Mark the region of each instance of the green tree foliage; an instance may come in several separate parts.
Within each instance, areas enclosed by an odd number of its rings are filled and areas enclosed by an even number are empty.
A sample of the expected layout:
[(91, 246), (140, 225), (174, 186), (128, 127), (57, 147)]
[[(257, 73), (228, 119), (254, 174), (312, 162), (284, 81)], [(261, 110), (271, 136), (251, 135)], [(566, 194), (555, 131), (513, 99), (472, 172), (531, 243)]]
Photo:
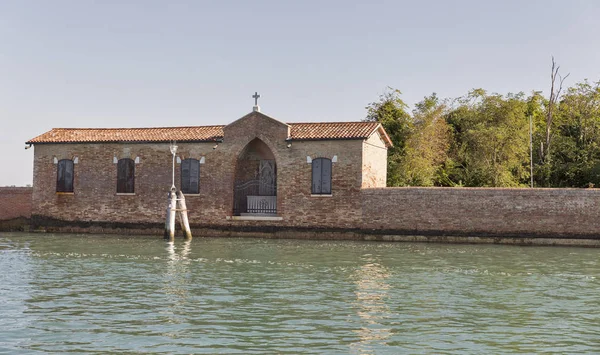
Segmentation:
[(554, 138), (554, 148), (551, 152), (552, 157), (548, 181), (545, 185), (561, 187), (584, 187), (593, 185), (600, 186), (600, 82), (594, 84), (584, 81), (569, 88), (561, 100), (556, 115), (556, 134)]
[(379, 101), (371, 103), (366, 107), (367, 113), (366, 121), (380, 122), (392, 140), (394, 146), (388, 150), (388, 174), (387, 182), (388, 186), (400, 186), (401, 182), (400, 172), (401, 162), (405, 154), (405, 146), (413, 126), (412, 118), (407, 111), (408, 106), (402, 101), (400, 91), (389, 87), (386, 92), (380, 96)]
[(413, 112), (413, 127), (407, 140), (399, 171), (399, 183), (403, 186), (432, 186), (440, 183), (440, 171), (447, 160), (451, 140), (449, 127), (445, 120), (444, 115), (446, 107), (440, 103), (435, 93), (416, 105), (416, 109)]
[[(546, 131), (547, 117), (546, 112), (548, 105), (548, 100), (544, 97), (540, 91), (534, 91), (527, 99), (527, 119), (531, 118), (533, 131), (532, 134), (532, 145), (534, 169), (534, 174), (535, 186), (544, 186), (548, 185), (549, 178), (550, 174), (549, 165), (544, 163), (544, 149), (543, 149), (546, 138)], [(555, 121), (553, 125), (557, 125)]]
[[(530, 185), (530, 151), (529, 118), (532, 122), (533, 178), (535, 187), (600, 187), (600, 82), (592, 83), (587, 80), (567, 88), (563, 91), (554, 89), (553, 103), (539, 91), (534, 91), (528, 96), (522, 93), (505, 95), (489, 94), (484, 89), (474, 89), (465, 96), (452, 100), (441, 100), (434, 94), (417, 103), (411, 114), (400, 96), (400, 91), (391, 88), (376, 101), (368, 105), (366, 120), (380, 122), (389, 134), (395, 146), (388, 151), (388, 186), (463, 186), (524, 187)], [(557, 72), (558, 67), (553, 67), (553, 73)], [(559, 90), (564, 78), (560, 78)], [(552, 120), (548, 119), (550, 109)]]
[(467, 186), (522, 186), (529, 176), (528, 168), (529, 162), (528, 156), (529, 150), (528, 136), (527, 103), (522, 93), (515, 95), (510, 94), (505, 97), (497, 94), (488, 95), (483, 89), (476, 89), (458, 100), (459, 105), (449, 113), (446, 118), (454, 132), (454, 140), (451, 155), (455, 165), (450, 176), (451, 181), (458, 182)]

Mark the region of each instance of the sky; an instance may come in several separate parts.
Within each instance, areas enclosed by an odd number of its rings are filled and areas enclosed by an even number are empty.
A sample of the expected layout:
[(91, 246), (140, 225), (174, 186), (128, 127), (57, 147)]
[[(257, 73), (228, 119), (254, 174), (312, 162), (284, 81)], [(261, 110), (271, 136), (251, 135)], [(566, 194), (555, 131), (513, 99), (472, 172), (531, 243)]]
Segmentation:
[(0, 186), (32, 184), (33, 149), (25, 150), (24, 142), (55, 127), (152, 127), (226, 124), (252, 111), (254, 91), (259, 91), (261, 111), (284, 122), (355, 121), (365, 119), (365, 106), (377, 100), (389, 86), (401, 90), (410, 107), (435, 91), (441, 98), (462, 96), (475, 87), (503, 94), (514, 92), (549, 91), (551, 56), (561, 65), (561, 72), (568, 73), (567, 86), (586, 79), (600, 81), (600, 1), (507, 0), (501, 1), (360, 1), (224, 1), (183, 1), (1, 0), (0, 9)]

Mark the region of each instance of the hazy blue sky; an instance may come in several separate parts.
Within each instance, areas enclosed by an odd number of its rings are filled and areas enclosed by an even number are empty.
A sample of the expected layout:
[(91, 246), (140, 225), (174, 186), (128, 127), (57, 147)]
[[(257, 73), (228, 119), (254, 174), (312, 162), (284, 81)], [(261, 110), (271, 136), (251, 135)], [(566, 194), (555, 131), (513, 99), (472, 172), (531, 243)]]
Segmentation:
[(600, 75), (600, 1), (364, 1), (143, 1), (54, 1), (0, 0), (0, 167), (0, 185), (24, 185), (32, 182), (33, 149), (24, 151), (24, 142), (54, 127), (128, 127), (227, 124), (252, 110), (254, 90), (263, 95), (259, 103), (263, 112), (286, 122), (362, 120), (365, 115), (364, 107), (391, 86), (403, 91), (405, 101), (412, 105), (434, 91), (441, 97), (457, 97), (476, 87), (499, 93), (538, 90), (548, 91), (551, 54), (555, 56), (564, 73), (571, 72), (567, 85), (588, 78), (597, 82)]

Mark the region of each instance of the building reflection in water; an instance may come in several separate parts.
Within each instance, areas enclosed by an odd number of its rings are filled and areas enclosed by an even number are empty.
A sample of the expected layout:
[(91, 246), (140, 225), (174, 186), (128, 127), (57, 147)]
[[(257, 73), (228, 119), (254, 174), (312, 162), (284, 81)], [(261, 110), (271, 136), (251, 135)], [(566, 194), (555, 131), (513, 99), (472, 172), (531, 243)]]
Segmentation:
[(388, 291), (390, 286), (386, 281), (390, 275), (387, 268), (379, 263), (378, 257), (371, 254), (366, 254), (361, 257), (361, 260), (364, 264), (357, 269), (354, 276), (356, 286), (357, 286), (355, 293), (356, 297), (355, 308), (361, 321), (360, 328), (355, 331), (360, 338), (359, 342), (353, 344), (352, 347), (360, 354), (372, 354), (376, 353), (374, 346), (380, 347), (385, 340), (389, 338), (391, 334), (391, 330), (385, 321), (390, 313), (387, 301), (389, 297)]

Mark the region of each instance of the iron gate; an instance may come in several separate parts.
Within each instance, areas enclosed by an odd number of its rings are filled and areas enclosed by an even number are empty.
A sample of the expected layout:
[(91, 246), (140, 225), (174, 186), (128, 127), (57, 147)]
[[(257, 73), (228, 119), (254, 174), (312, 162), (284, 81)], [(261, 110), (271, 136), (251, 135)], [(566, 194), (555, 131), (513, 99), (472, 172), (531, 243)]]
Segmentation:
[(258, 179), (251, 179), (253, 180), (239, 181), (235, 181), (234, 196), (234, 215), (248, 214), (268, 214), (272, 215), (277, 213), (276, 199), (277, 191), (276, 182), (267, 183)]

